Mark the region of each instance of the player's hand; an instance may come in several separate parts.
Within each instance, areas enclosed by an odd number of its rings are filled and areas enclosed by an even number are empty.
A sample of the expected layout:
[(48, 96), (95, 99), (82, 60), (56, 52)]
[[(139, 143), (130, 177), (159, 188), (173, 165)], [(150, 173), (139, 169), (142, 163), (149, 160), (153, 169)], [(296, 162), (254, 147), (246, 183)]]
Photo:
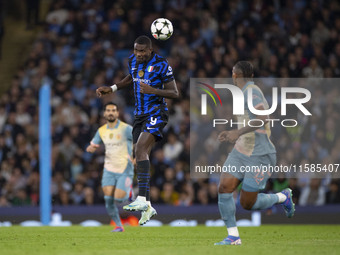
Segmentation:
[(144, 94), (154, 94), (154, 91), (155, 89), (148, 85), (142, 82), (140, 82), (140, 92)]
[(238, 131), (239, 130), (233, 130), (229, 131), (223, 131), (219, 134), (218, 139), (221, 142), (227, 141), (225, 142), (235, 143), (237, 139), (238, 139), (240, 135)]
[(100, 97), (104, 95), (111, 94), (112, 92), (112, 91), (111, 87), (101, 86), (103, 87), (99, 87), (96, 91), (97, 96)]
[(240, 130), (235, 129), (228, 132), (228, 141), (231, 143), (235, 143), (240, 136), (239, 131)]
[(89, 145), (86, 149), (86, 151), (90, 153), (94, 153), (95, 152), (97, 148), (95, 146), (91, 145)]
[(219, 134), (218, 139), (221, 143), (222, 142), (227, 141), (228, 132), (230, 131), (223, 131)]

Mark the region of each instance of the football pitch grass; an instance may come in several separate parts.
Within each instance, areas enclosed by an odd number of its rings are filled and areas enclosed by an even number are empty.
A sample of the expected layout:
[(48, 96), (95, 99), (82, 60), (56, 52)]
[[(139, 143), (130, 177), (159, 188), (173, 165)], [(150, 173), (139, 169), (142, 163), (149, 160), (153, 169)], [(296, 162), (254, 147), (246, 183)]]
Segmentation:
[(203, 226), (193, 227), (126, 227), (124, 233), (111, 233), (111, 226), (93, 227), (83, 227), (79, 226), (65, 227), (21, 227), (17, 226), (0, 228), (0, 254), (7, 255), (22, 254), (36, 255), (45, 254), (49, 255), (60, 254), (66, 255), (71, 254), (96, 254), (100, 255), (111, 254), (146, 254), (150, 255), (155, 254), (163, 255), (172, 254), (214, 254), (244, 254), (248, 255), (259, 254), (340, 254), (340, 225), (265, 225), (260, 227), (239, 228), (242, 241), (242, 246), (214, 246), (214, 242), (222, 241), (226, 234), (226, 229), (222, 227), (207, 227)]

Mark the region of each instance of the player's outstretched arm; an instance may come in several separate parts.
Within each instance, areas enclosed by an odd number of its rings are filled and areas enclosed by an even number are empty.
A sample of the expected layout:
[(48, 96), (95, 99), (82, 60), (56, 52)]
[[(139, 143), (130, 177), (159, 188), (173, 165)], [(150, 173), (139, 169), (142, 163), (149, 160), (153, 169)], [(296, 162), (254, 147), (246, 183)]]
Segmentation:
[[(240, 136), (247, 133), (252, 132), (260, 128), (260, 126), (258, 126), (252, 127), (248, 125), (240, 129), (236, 129), (228, 131), (223, 131), (219, 134), (218, 139), (220, 142), (224, 142), (227, 141), (231, 143), (235, 143)], [(255, 118), (256, 119), (262, 120), (264, 124), (268, 123), (269, 116), (265, 115), (256, 115)], [(260, 106), (255, 109), (259, 110), (264, 110), (264, 106)]]
[(175, 80), (169, 82), (164, 84), (164, 89), (156, 89), (146, 84), (141, 82), (140, 85), (140, 89), (141, 93), (146, 94), (154, 94), (162, 97), (171, 99), (175, 99), (179, 97), (179, 93), (176, 85)]
[[(237, 130), (239, 135), (240, 136), (247, 133), (252, 132), (258, 129), (260, 129), (261, 126), (258, 126), (252, 127), (248, 125), (246, 125), (246, 126), (242, 128)], [(264, 124), (264, 125), (268, 123), (269, 116), (267, 115), (255, 115), (255, 117), (254, 119), (262, 120)], [(265, 110), (263, 106), (262, 105), (258, 107), (255, 108), (258, 110)]]
[(240, 136), (238, 128), (233, 130), (227, 131), (223, 131), (219, 134), (218, 139), (221, 142), (226, 142), (235, 143), (236, 141), (239, 137)]
[(119, 90), (128, 86), (132, 84), (133, 82), (132, 76), (129, 74), (122, 80), (116, 84), (112, 85), (111, 87), (105, 86), (99, 87), (96, 91), (97, 96), (100, 97), (104, 95), (107, 95), (113, 93), (117, 90)]
[(98, 147), (92, 144), (90, 144), (86, 149), (86, 151), (90, 153), (94, 153), (96, 150), (97, 148)]

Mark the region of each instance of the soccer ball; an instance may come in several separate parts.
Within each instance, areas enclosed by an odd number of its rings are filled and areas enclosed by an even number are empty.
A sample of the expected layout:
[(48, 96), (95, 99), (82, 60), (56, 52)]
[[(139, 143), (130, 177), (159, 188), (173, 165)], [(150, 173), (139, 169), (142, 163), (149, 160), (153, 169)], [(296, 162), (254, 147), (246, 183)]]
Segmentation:
[(158, 40), (166, 40), (170, 38), (172, 36), (173, 32), (173, 28), (172, 23), (167, 19), (163, 18), (159, 18), (154, 21), (153, 22), (151, 26), (151, 32), (153, 37)]

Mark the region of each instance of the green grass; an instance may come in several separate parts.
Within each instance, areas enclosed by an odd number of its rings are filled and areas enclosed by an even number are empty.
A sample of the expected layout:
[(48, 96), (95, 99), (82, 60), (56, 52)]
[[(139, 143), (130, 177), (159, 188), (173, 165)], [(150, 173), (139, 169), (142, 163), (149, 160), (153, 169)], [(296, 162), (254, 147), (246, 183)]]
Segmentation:
[(58, 254), (79, 254), (83, 255), (92, 254), (104, 255), (109, 254), (146, 254), (150, 255), (155, 254), (165, 255), (170, 254), (211, 254), (215, 255), (222, 254), (244, 254), (248, 255), (259, 254), (340, 254), (340, 226), (320, 225), (266, 225), (261, 227), (245, 228), (239, 228), (243, 244), (239, 246), (213, 246), (214, 242), (222, 240), (226, 234), (226, 229), (221, 227), (162, 227), (158, 228), (126, 227), (125, 233), (110, 233), (111, 227), (107, 226), (99, 227), (82, 227), (78, 226), (66, 227), (0, 227), (0, 254), (8, 255), (43, 254), (51, 255)]

